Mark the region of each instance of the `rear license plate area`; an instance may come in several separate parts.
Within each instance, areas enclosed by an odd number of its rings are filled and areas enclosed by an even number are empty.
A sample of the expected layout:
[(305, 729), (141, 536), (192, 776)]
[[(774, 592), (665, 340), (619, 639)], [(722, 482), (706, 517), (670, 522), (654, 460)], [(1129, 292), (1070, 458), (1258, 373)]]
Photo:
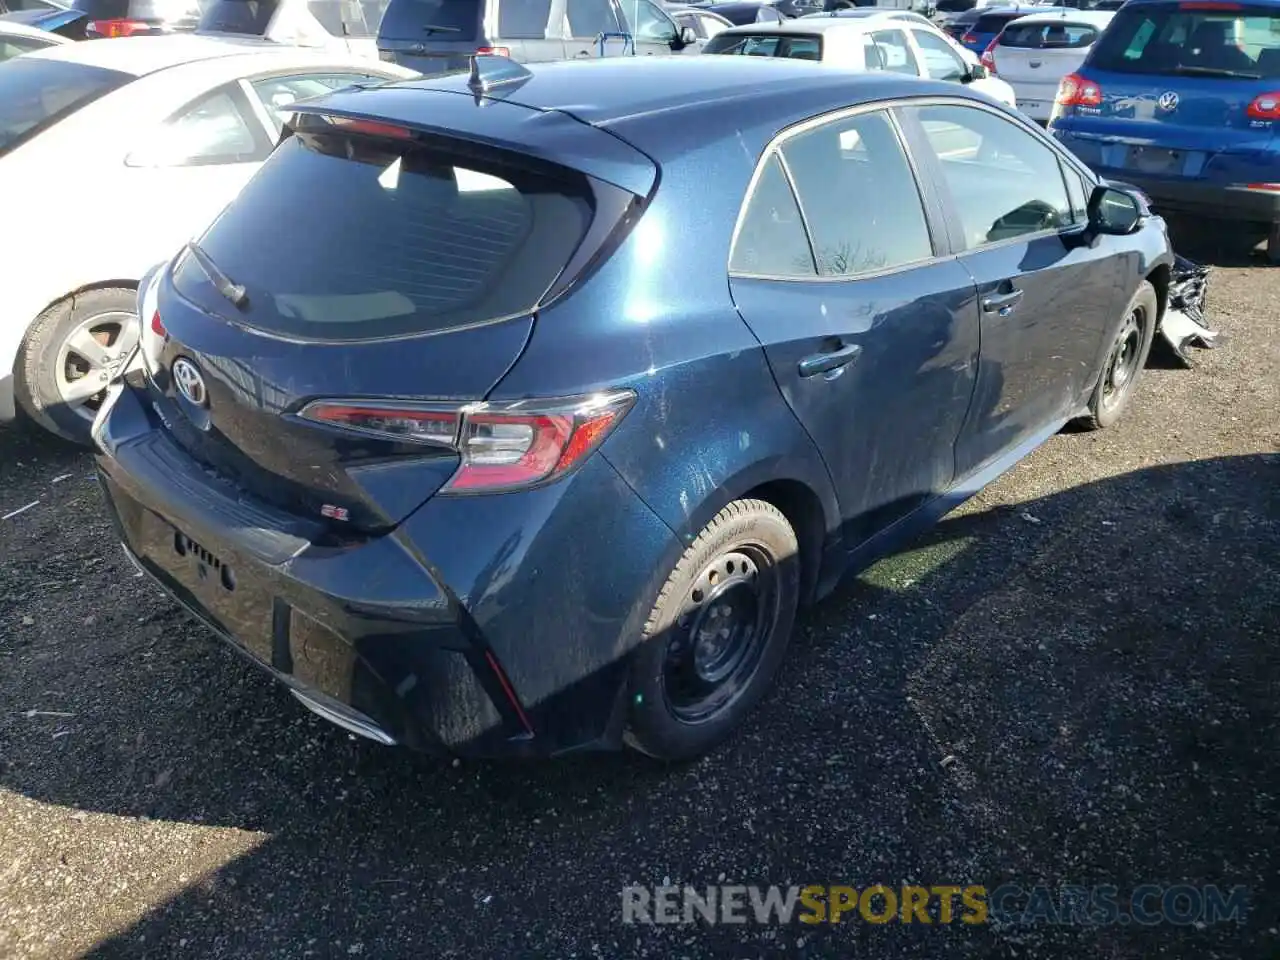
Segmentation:
[(1143, 173), (1176, 175), (1182, 172), (1187, 155), (1185, 151), (1146, 147), (1130, 147), (1128, 166), (1132, 169)]
[(273, 650), (272, 639), (273, 607), (271, 594), (255, 583), (243, 561), (233, 554), (211, 548), (152, 512), (145, 510), (136, 547), (141, 557), (163, 574), (163, 578), (183, 594), (182, 599), (211, 621), (241, 647), (258, 659), (271, 663)]

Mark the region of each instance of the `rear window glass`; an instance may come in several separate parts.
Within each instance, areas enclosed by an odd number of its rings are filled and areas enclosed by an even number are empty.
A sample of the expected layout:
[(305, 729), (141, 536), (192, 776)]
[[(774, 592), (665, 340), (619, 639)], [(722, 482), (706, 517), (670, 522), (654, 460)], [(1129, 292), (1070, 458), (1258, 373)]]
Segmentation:
[(1045, 23), (1023, 24), (1015, 22), (1008, 25), (1004, 30), (1000, 43), (1004, 47), (1036, 49), (1076, 49), (1088, 47), (1098, 39), (1099, 31), (1094, 26), (1086, 24), (1060, 23)]
[[(549, 290), (589, 228), (593, 213), (589, 183), (583, 177), (497, 163), (421, 147), (399, 148), (386, 141), (324, 133), (297, 133), (283, 142), (199, 242), (219, 269), (247, 291), (245, 322), (260, 329), (316, 339), (361, 339), (437, 331), (527, 312)], [(184, 257), (174, 275), (175, 284), (182, 294), (221, 313), (229, 309), (194, 258)]]
[(972, 28), (973, 32), (981, 34), (998, 34), (1012, 21), (1019, 15), (984, 15), (979, 17)]
[(720, 54), (817, 60), (821, 59), (821, 38), (816, 36), (730, 34), (721, 33), (711, 39), (703, 50), (704, 54)]
[(205, 7), (199, 23), (199, 30), (252, 35), (264, 35), (279, 4), (274, 0), (212, 0)]
[(383, 19), (380, 36), (417, 41), (470, 41), (476, 38), (481, 16), (479, 0), (391, 0)]
[(976, 7), (976, 0), (939, 0), (936, 7), (937, 12), (950, 13), (961, 12), (971, 10)]
[(0, 63), (0, 156), (92, 101), (132, 80), (128, 74), (80, 64), (53, 60), (16, 58)]
[(1158, 4), (1122, 8), (1092, 50), (1090, 65), (1108, 71), (1232, 78), (1280, 77), (1280, 17), (1257, 8), (1208, 9)]
[(546, 37), (552, 9), (551, 0), (500, 0), (498, 9), (499, 15), (499, 34), (500, 38), (519, 39), (540, 39)]

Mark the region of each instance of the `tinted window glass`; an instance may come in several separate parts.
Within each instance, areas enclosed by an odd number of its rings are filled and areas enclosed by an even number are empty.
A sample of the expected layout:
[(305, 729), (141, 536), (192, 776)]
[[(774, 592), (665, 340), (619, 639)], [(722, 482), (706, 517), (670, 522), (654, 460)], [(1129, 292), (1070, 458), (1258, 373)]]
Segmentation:
[(1032, 134), (987, 111), (975, 108), (951, 106), (919, 107), (918, 114), (931, 147), (939, 159), (955, 210), (959, 216), (968, 249), (1026, 234), (1055, 229), (1071, 224), (1073, 220), (1059, 161), (1053, 149)]
[(960, 81), (968, 72), (964, 62), (945, 40), (934, 34), (921, 29), (913, 32), (922, 57), (926, 75), (933, 79), (948, 81)]
[[(227, 275), (246, 286), (250, 302), (243, 320), (257, 327), (301, 336), (354, 339), (443, 329), (528, 312), (562, 271), (591, 222), (591, 202), (586, 180), (502, 165), (423, 147), (406, 149), (386, 142), (304, 131), (284, 141), (200, 241), (202, 247)], [(180, 291), (213, 309), (226, 309), (199, 266), (187, 259), (176, 270), (175, 281)]]
[[(199, 30), (254, 35), (265, 35), (278, 6), (277, 0), (213, 0), (205, 8), (199, 22)], [(341, 35), (340, 24), (337, 35)]]
[(1161, 4), (1125, 8), (1119, 11), (1092, 51), (1090, 63), (1103, 70), (1163, 74), (1184, 73), (1209, 78), (1238, 74), (1254, 77), (1280, 77), (1280, 15), (1258, 10), (1203, 9)]
[(478, 0), (390, 0), (380, 30), (380, 35), (397, 39), (451, 41), (469, 41), (475, 39), (479, 28), (481, 9)]
[(775, 154), (766, 163), (745, 208), (731, 256), (730, 271), (743, 274), (780, 277), (812, 277), (816, 275), (814, 260), (796, 199)]
[(1024, 13), (1008, 15), (984, 15), (978, 18), (972, 29), (974, 33), (985, 34), (999, 34), (1010, 22), (1018, 17), (1028, 15)]
[(999, 44), (1004, 47), (1039, 49), (1078, 49), (1087, 47), (1096, 41), (1099, 32), (1093, 25), (1065, 23), (1041, 24), (1022, 24), (1015, 22), (1005, 28)]
[(827, 276), (853, 275), (889, 268), (932, 257), (932, 246), (919, 191), (897, 134), (883, 113), (871, 113), (830, 123), (786, 141), (781, 151), (791, 173), (816, 254), (819, 274)]
[(264, 144), (253, 132), (257, 121), (247, 118), (229, 93), (220, 91), (204, 98), (164, 125), (157, 138), (131, 157), (130, 162), (154, 166), (179, 166), (244, 162), (260, 159), (266, 152)]
[(14, 148), (21, 142), (35, 135), (95, 99), (134, 79), (131, 75), (75, 63), (27, 58), (15, 58), (0, 63), (0, 155)]
[(571, 36), (575, 38), (593, 39), (605, 33), (619, 33), (623, 31), (612, 6), (607, 0), (567, 0), (567, 12)]
[(552, 5), (550, 0), (499, 0), (499, 34), (500, 38), (521, 39), (542, 39), (547, 37)]
[(936, 7), (937, 11), (943, 13), (954, 13), (972, 10), (976, 5), (976, 0), (939, 0)]
[(918, 75), (918, 68), (914, 57), (908, 45), (904, 31), (895, 29), (874, 32), (864, 39), (867, 69), (872, 69), (914, 75)]
[(740, 34), (728, 35), (721, 33), (710, 40), (704, 49), (704, 53), (772, 57), (813, 60), (821, 60), (821, 38), (773, 35), (746, 35)]

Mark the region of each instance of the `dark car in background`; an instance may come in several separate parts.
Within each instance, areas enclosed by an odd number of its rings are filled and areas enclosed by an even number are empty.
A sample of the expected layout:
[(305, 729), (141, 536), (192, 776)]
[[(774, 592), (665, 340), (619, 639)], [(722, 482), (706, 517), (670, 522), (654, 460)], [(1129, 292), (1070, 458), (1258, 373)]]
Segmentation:
[(727, 20), (734, 26), (740, 26), (758, 23), (778, 23), (788, 19), (774, 4), (761, 2), (754, 0), (729, 0), (729, 2), (710, 4), (704, 7)]
[(72, 7), (85, 15), (85, 33), (87, 39), (153, 35), (194, 31), (198, 25), (201, 12), (198, 0), (73, 0)]
[(1018, 4), (981, 9), (972, 20), (964, 20), (965, 28), (957, 37), (954, 30), (950, 31), (962, 45), (971, 51), (980, 55), (988, 49), (1008, 24), (1021, 17), (1031, 14), (1061, 12), (1067, 8), (1052, 6), (1039, 6)]
[(143, 285), (141, 356), (113, 386), (95, 425), (100, 473), (126, 552), (191, 612), (288, 685), (310, 709), (376, 741), (480, 755), (547, 755), (627, 744), (664, 759), (693, 757), (725, 739), (771, 686), (800, 606), (978, 490), (1074, 418), (1105, 427), (1120, 418), (1142, 372), (1172, 262), (1165, 230), (1135, 195), (1107, 186), (1036, 128), (956, 84), (748, 57), (626, 58), (519, 66), (481, 56), (471, 72), (340, 92), (303, 103), (274, 154), (202, 237)]
[(588, 59), (613, 55), (698, 53), (697, 34), (692, 28), (680, 28), (660, 5), (650, 0), (574, 0), (563, 7), (552, 0), (389, 0), (376, 40), (379, 57), (428, 75), (467, 68), (475, 54), (495, 54), (523, 63)]
[(1158, 208), (1201, 224), (1210, 223), (1257, 240), (1266, 237), (1269, 260), (1280, 263), (1280, 149), (1275, 136), (1280, 114), (1280, 4), (1274, 0), (1248, 3), (1174, 0), (1129, 0), (1116, 14), (1080, 69), (1062, 81), (1051, 122), (1054, 135), (1099, 173), (1140, 186)]

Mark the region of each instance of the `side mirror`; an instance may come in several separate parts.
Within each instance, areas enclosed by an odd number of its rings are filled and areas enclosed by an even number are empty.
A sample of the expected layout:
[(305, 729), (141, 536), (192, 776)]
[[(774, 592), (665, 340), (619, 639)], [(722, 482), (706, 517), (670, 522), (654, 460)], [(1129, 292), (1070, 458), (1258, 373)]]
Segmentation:
[(976, 63), (971, 65), (968, 72), (963, 81), (967, 83), (987, 78), (990, 75), (987, 69), (982, 63)]
[(691, 27), (685, 26), (680, 29), (678, 37), (679, 46), (683, 47), (696, 44), (698, 37), (696, 31)]
[(1130, 234), (1138, 229), (1145, 212), (1141, 201), (1131, 193), (1111, 186), (1099, 185), (1093, 191), (1087, 203), (1088, 230), (1094, 235), (1111, 235), (1122, 236)]

